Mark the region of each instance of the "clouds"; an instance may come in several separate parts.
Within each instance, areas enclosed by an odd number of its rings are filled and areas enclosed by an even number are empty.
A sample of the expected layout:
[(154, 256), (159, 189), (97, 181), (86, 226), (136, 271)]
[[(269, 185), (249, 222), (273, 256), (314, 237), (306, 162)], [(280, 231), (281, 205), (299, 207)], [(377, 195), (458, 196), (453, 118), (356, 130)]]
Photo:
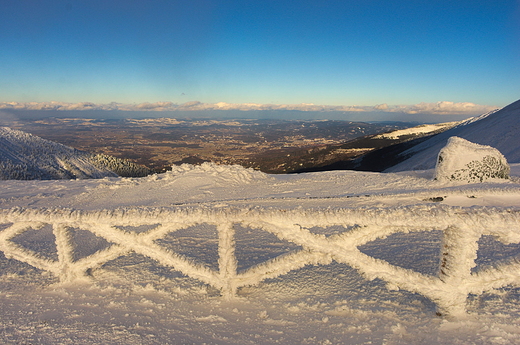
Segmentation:
[(0, 109), (28, 110), (116, 110), (118, 106), (114, 103), (100, 105), (89, 102), (72, 103), (60, 102), (53, 102), (0, 102)]
[(168, 110), (173, 107), (175, 105), (171, 102), (158, 102), (152, 103), (144, 102), (146, 103), (142, 103), (135, 106), (136, 110), (156, 110), (154, 111)]
[(374, 106), (374, 109), (377, 110), (388, 110), (388, 108), (389, 108), (387, 104), (385, 103), (386, 104), (381, 104)]
[(400, 106), (393, 109), (393, 111), (401, 111), (405, 113), (412, 114), (419, 114), (423, 113), (440, 114), (438, 115), (447, 114), (480, 114), (488, 112), (497, 108), (493, 107), (484, 105), (480, 105), (468, 102), (461, 102), (457, 103), (446, 101), (440, 101), (442, 102), (431, 103), (427, 103), (421, 102), (421, 103), (409, 106)]
[(495, 109), (497, 107), (466, 102), (457, 103), (448, 101), (429, 103), (422, 102), (412, 105), (400, 105), (390, 106), (386, 104), (380, 104), (373, 106), (340, 106), (316, 105), (311, 103), (291, 104), (269, 104), (247, 103), (228, 103), (224, 102), (212, 103), (205, 103), (194, 101), (178, 104), (169, 101), (152, 103), (128, 104), (119, 103), (97, 104), (89, 102), (72, 103), (62, 102), (29, 102), (25, 103), (15, 102), (0, 102), (0, 109), (27, 110), (108, 110), (131, 111), (205, 111), (218, 110), (249, 111), (291, 111), (314, 112), (346, 112), (365, 113), (380, 112), (414, 114), (457, 115), (476, 115), (485, 113)]

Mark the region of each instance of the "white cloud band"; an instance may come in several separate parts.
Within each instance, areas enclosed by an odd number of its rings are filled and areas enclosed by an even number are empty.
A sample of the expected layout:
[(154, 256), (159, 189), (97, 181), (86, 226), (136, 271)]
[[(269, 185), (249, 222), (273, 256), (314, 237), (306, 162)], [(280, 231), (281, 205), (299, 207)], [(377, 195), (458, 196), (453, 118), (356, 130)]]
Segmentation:
[(386, 112), (412, 114), (423, 114), (452, 115), (456, 114), (465, 115), (475, 115), (488, 112), (497, 108), (493, 106), (482, 105), (466, 102), (460, 102), (458, 103), (446, 101), (431, 103), (420, 103), (413, 105), (402, 105), (390, 106), (386, 104), (381, 104), (374, 106), (338, 106), (318, 105), (305, 103), (297, 104), (267, 104), (245, 103), (228, 103), (224, 102), (214, 103), (204, 103), (196, 101), (179, 104), (171, 102), (163, 102), (132, 104), (125, 104), (112, 102), (107, 104), (97, 104), (89, 102), (72, 103), (60, 102), (28, 102), (24, 103), (16, 102), (0, 102), (0, 109), (29, 110), (109, 110), (132, 111), (181, 111), (228, 110), (251, 111), (256, 110), (260, 111), (283, 110), (325, 112)]

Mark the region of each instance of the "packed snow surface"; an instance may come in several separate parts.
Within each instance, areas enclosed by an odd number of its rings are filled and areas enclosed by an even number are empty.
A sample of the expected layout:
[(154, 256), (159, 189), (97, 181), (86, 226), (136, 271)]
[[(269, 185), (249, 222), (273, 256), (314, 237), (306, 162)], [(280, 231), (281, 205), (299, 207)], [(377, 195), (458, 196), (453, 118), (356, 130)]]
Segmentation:
[[(107, 178), (96, 180), (0, 181), (0, 247), (8, 256), (0, 254), (0, 342), (7, 344), (394, 344), (517, 344), (520, 337), (519, 241), (518, 218), (520, 210), (520, 165), (511, 164), (511, 179), (475, 184), (433, 180), (434, 170), (394, 173), (339, 171), (289, 175), (270, 175), (236, 166), (222, 166), (206, 163), (200, 166), (183, 165), (166, 173), (140, 178)], [(466, 312), (437, 316), (440, 300), (447, 309), (463, 300)], [(251, 280), (238, 287), (218, 285), (238, 278)], [(452, 287), (446, 297), (435, 288)]]

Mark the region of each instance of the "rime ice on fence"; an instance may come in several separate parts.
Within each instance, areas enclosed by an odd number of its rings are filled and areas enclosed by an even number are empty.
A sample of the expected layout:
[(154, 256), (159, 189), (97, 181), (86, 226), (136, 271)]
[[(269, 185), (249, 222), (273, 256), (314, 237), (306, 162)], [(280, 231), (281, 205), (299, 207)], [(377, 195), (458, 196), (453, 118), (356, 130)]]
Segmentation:
[[(223, 296), (232, 297), (240, 287), (257, 284), (268, 278), (273, 278), (307, 265), (328, 264), (334, 260), (354, 267), (368, 279), (378, 278), (386, 281), (389, 288), (402, 289), (421, 294), (437, 304), (440, 313), (455, 315), (464, 313), (467, 294), (475, 294), (512, 284), (520, 285), (520, 262), (512, 262), (478, 272), (472, 273), (477, 255), (479, 237), (490, 234), (503, 243), (520, 243), (520, 210), (487, 208), (461, 208), (442, 205), (370, 209), (315, 209), (281, 210), (265, 209), (157, 208), (92, 211), (75, 211), (64, 209), (14, 209), (0, 211), (0, 223), (9, 225), (0, 235), (0, 249), (5, 255), (57, 275), (61, 281), (71, 281), (85, 276), (86, 272), (120, 256), (133, 252), (141, 254), (221, 290)], [(438, 276), (427, 275), (397, 266), (362, 253), (357, 247), (380, 238), (385, 238), (395, 233), (442, 230), (444, 235)], [(170, 233), (202, 223), (215, 225), (218, 231), (219, 249), (218, 272), (197, 264), (155, 243)], [(239, 273), (235, 253), (235, 225), (243, 227), (261, 229), (298, 245), (300, 249), (259, 264)], [(47, 224), (52, 225), (58, 253), (58, 261), (45, 259), (15, 243), (12, 239), (26, 231), (42, 229)], [(70, 233), (71, 228), (87, 230), (109, 242), (111, 246), (75, 261), (73, 239)], [(345, 227), (348, 231), (328, 237), (310, 232), (313, 227), (329, 227), (339, 225)], [(121, 230), (126, 226), (148, 226), (150, 230), (138, 233)]]

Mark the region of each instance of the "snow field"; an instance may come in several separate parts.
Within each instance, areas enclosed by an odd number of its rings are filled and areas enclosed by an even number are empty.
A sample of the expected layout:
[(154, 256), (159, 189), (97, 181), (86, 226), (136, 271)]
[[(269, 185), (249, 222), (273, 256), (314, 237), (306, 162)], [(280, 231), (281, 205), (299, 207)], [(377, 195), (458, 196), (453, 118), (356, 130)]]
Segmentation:
[[(141, 178), (108, 178), (99, 180), (3, 181), (0, 193), (0, 246), (7, 251), (0, 250), (0, 342), (4, 344), (230, 344), (517, 344), (520, 337), (520, 293), (517, 263), (520, 256), (517, 213), (520, 208), (519, 165), (512, 164), (511, 180), (473, 184), (433, 181), (433, 171), (387, 174), (341, 171), (294, 175), (267, 175), (234, 167), (185, 167), (180, 171)], [(468, 278), (458, 287), (450, 271), (464, 273)], [(447, 309), (452, 313), (439, 318), (435, 312)], [(458, 314), (463, 303), (467, 314)], [(458, 266), (457, 258), (467, 259)]]
[[(467, 297), (506, 286), (520, 284), (520, 263), (516, 261), (501, 263), (474, 272), (478, 257), (479, 241), (482, 236), (491, 236), (505, 244), (520, 243), (520, 211), (515, 209), (450, 207), (443, 205), (421, 205), (408, 207), (339, 209), (300, 209), (290, 210), (251, 208), (246, 209), (182, 208), (139, 208), (93, 211), (81, 211), (66, 209), (28, 209), (16, 208), (0, 211), (0, 222), (5, 228), (0, 234), (0, 248), (8, 258), (12, 258), (53, 274), (64, 284), (94, 276), (95, 270), (108, 262), (133, 253), (146, 257), (219, 290), (224, 298), (231, 299), (236, 296), (239, 288), (257, 285), (267, 279), (273, 279), (309, 265), (328, 265), (333, 261), (353, 267), (369, 280), (378, 279), (385, 281), (388, 289), (405, 290), (423, 295), (433, 301), (442, 315), (459, 316), (465, 313)], [(363, 253), (358, 247), (397, 234), (425, 231), (443, 231), (438, 274), (432, 275), (399, 266)], [(217, 236), (217, 269), (177, 253), (161, 243), (169, 234), (205, 223), (216, 228)], [(257, 229), (274, 235), (280, 240), (292, 243), (296, 248), (286, 253), (266, 260), (239, 271), (236, 253), (236, 228), (242, 230)], [(47, 257), (18, 243), (16, 239), (29, 231), (35, 232), (52, 227), (56, 257)], [(98, 250), (88, 249), (81, 258), (76, 252), (87, 245), (85, 235), (81, 246), (74, 242), (79, 231), (86, 231), (94, 235), (98, 247), (101, 239), (105, 240)], [(336, 233), (330, 234), (314, 233), (311, 229), (336, 227)]]

